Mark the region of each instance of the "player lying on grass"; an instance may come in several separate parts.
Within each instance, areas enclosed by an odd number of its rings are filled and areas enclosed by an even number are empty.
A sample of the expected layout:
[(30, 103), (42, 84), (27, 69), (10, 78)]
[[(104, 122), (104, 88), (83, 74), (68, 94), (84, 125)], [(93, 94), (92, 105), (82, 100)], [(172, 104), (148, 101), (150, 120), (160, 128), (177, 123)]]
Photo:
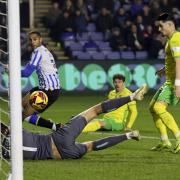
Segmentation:
[[(124, 130), (131, 130), (132, 127), (137, 117), (137, 112), (136, 101), (132, 101), (124, 105), (113, 111), (107, 113), (101, 118), (94, 119), (94, 120), (87, 124), (87, 125), (83, 130), (83, 132), (88, 132), (100, 130)], [(125, 76), (124, 76), (121, 74), (116, 74), (113, 76), (113, 80), (114, 90), (110, 91), (108, 95), (108, 99), (112, 99), (120, 97), (128, 96), (133, 93), (128, 89), (125, 86)]]
[[(52, 133), (47, 135), (45, 135), (29, 132), (23, 129), (23, 155), (24, 159), (33, 159), (31, 160), (40, 159), (51, 159), (55, 158), (60, 159), (76, 159), (80, 158), (88, 152), (100, 150), (110, 147), (126, 140), (131, 139), (139, 140), (140, 138), (139, 132), (135, 130), (136, 131), (129, 132), (125, 134), (104, 138), (99, 140), (80, 143), (76, 142), (75, 140), (82, 131), (87, 124), (88, 123), (97, 116), (102, 113), (105, 113), (114, 110), (127, 103), (134, 100), (142, 100), (144, 95), (147, 91), (147, 87), (148, 86), (144, 85), (129, 96), (121, 98), (118, 98), (102, 102), (86, 110), (78, 115), (74, 117), (67, 123)], [(3, 153), (4, 157), (7, 157), (7, 152), (3, 148)], [(3, 145), (6, 145), (8, 140), (7, 137), (4, 141)], [(2, 133), (8, 130), (2, 126)]]

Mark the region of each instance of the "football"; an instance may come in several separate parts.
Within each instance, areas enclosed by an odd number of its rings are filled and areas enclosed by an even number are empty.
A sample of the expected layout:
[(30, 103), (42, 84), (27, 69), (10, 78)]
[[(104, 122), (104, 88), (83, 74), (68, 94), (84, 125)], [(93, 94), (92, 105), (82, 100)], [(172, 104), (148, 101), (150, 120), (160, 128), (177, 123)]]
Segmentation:
[(48, 102), (48, 98), (46, 94), (42, 91), (34, 91), (30, 96), (29, 102), (32, 107), (37, 110), (42, 110), (47, 106)]

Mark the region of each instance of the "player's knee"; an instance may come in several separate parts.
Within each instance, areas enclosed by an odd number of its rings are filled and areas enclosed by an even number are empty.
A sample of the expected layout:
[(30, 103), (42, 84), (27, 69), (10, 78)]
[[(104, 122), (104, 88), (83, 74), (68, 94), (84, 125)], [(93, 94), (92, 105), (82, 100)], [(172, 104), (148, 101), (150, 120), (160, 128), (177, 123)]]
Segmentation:
[(166, 108), (166, 106), (164, 104), (156, 102), (152, 107), (152, 112), (154, 112), (156, 114), (162, 113)]

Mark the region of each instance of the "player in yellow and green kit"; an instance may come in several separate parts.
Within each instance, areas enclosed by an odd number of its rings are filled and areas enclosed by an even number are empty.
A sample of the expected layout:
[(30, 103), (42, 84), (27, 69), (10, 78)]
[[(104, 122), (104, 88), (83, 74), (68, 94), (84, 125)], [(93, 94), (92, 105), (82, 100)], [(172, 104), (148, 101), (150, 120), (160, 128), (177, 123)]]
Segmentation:
[[(121, 107), (114, 111), (109, 112), (104, 115), (103, 118), (99, 119), (95, 119), (86, 126), (83, 131), (84, 132), (96, 131), (101, 129), (106, 130), (131, 130), (133, 124), (137, 116), (137, 112), (136, 103), (137, 102), (133, 101)], [(114, 90), (110, 91), (108, 95), (108, 99), (112, 99), (120, 97), (128, 96), (133, 93), (128, 89), (126, 88), (124, 83), (125, 81), (125, 77), (121, 74), (115, 74), (113, 77)], [(128, 121), (127, 123), (127, 119), (129, 119)]]
[(167, 111), (168, 105), (175, 105), (178, 103), (180, 95), (180, 32), (176, 31), (174, 22), (172, 17), (167, 13), (162, 13), (158, 18), (159, 26), (159, 30), (163, 36), (167, 37), (167, 40), (165, 48), (165, 67), (156, 72), (159, 76), (165, 74), (166, 80), (162, 87), (156, 93), (150, 103), (150, 111), (152, 115), (155, 125), (158, 130), (160, 134), (160, 143), (156, 146), (150, 149), (153, 150), (158, 150), (156, 151), (165, 150), (171, 150), (172, 148), (171, 142), (169, 141), (167, 132), (167, 128), (171, 130), (173, 134), (176, 139), (176, 144), (173, 150), (174, 153), (180, 152), (180, 131), (176, 122), (172, 115)]

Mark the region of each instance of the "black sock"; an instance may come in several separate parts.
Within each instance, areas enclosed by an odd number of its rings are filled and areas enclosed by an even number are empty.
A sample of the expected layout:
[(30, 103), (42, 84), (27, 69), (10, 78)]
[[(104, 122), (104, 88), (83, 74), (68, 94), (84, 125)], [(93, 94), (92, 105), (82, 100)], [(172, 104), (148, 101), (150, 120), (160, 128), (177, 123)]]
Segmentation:
[(105, 113), (116, 109), (124, 105), (125, 104), (126, 104), (131, 101), (130, 96), (126, 96), (126, 97), (117, 98), (105, 101), (102, 103), (101, 104), (102, 109), (102, 113)]
[(121, 135), (109, 137), (94, 141), (93, 144), (93, 150), (96, 151), (108, 148), (109, 147), (113, 146), (128, 139), (126, 135), (124, 134), (125, 135)]
[(54, 123), (49, 120), (47, 120), (41, 117), (39, 117), (37, 124), (38, 126), (45, 127), (51, 129), (52, 129)]

